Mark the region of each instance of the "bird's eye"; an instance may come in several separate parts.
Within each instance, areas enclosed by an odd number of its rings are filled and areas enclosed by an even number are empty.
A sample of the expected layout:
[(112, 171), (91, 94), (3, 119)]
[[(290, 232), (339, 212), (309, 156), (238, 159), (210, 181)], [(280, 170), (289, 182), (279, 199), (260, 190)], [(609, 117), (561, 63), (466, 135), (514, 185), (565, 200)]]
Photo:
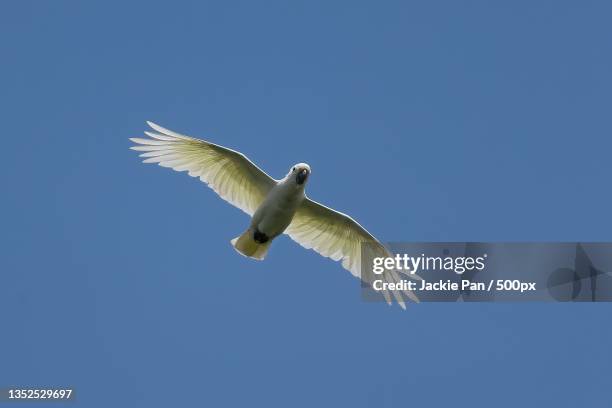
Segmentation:
[(295, 167), (294, 168), (293, 166), (292, 171), (295, 172)]

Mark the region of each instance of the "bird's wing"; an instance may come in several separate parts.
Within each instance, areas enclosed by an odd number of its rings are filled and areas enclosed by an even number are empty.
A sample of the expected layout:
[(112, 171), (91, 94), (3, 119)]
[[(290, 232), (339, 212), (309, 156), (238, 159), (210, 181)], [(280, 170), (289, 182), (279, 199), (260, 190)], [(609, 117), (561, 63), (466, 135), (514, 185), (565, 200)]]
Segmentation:
[[(342, 261), (342, 266), (356, 276), (371, 284), (372, 274), (363, 277), (361, 267), (361, 249), (362, 243), (366, 243), (373, 256), (388, 257), (392, 256), (384, 246), (362, 226), (349, 216), (318, 203), (306, 197), (296, 212), (292, 222), (285, 231), (292, 239), (307, 249), (313, 249), (324, 257), (328, 257), (336, 261)], [(411, 291), (393, 291), (392, 294), (400, 305), (405, 309), (403, 295), (418, 302), (417, 297)], [(386, 271), (375, 279), (381, 279), (386, 282), (397, 282), (401, 280), (399, 271), (394, 270)], [(389, 292), (382, 292), (388, 303), (391, 303), (391, 296)], [(419, 279), (419, 276), (412, 275), (413, 278)]]
[(219, 196), (248, 214), (252, 215), (262, 202), (272, 187), (276, 185), (276, 181), (259, 168), (241, 153), (206, 141), (179, 134), (148, 121), (147, 123), (155, 132), (146, 131), (145, 134), (150, 138), (131, 138), (130, 140), (137, 144), (130, 149), (144, 152), (140, 156), (145, 158), (144, 163), (157, 163), (161, 166), (171, 168), (177, 171), (187, 171), (190, 176), (197, 177), (212, 188)]

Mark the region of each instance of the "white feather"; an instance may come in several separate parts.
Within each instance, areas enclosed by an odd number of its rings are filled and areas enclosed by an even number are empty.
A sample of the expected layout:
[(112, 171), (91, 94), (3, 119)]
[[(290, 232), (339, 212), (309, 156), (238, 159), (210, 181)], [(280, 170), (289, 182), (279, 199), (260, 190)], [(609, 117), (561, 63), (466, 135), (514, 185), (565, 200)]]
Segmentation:
[(224, 199), (251, 216), (263, 201), (270, 190), (276, 185), (276, 181), (256, 166), (241, 153), (206, 141), (186, 136), (164, 128), (151, 122), (147, 122), (155, 132), (144, 132), (150, 138), (130, 138), (132, 142), (137, 144), (130, 149), (143, 152), (140, 156), (145, 158), (144, 163), (157, 163), (163, 167), (168, 167), (178, 171), (188, 171), (190, 176), (198, 177), (207, 184)]

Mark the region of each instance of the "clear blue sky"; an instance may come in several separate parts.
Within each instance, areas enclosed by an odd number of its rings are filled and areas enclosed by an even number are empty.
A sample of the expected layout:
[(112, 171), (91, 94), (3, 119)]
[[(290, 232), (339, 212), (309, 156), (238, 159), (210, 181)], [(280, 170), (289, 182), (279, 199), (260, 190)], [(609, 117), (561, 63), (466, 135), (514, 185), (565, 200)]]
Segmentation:
[(473, 407), (602, 406), (610, 399), (612, 325), (609, 304), (421, 304), (407, 310), (361, 301), (358, 282), (339, 266), (282, 237), (275, 242), (265, 263), (255, 263), (237, 255), (228, 242), (246, 228), (248, 218), (193, 178), (140, 162), (126, 138), (142, 134), (146, 119), (241, 150), (275, 177), (283, 175), (291, 164), (305, 160), (314, 170), (307, 190), (312, 197), (352, 215), (383, 241), (557, 241), (612, 241), (610, 174), (612, 69), (610, 3), (604, 1), (234, 2), (158, 2), (6, 1), (0, 14), (2, 144), (0, 258), (0, 385), (72, 385), (78, 392), (78, 406), (267, 406), (427, 407), (468, 405)]

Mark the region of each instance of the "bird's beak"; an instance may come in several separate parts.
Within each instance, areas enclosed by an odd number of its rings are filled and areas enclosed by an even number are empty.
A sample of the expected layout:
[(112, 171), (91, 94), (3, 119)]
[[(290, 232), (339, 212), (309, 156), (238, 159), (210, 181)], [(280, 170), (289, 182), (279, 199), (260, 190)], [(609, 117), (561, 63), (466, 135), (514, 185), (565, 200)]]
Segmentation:
[(305, 169), (301, 169), (303, 170), (300, 170), (296, 177), (296, 181), (298, 185), (302, 185), (306, 180), (309, 174), (308, 170)]

